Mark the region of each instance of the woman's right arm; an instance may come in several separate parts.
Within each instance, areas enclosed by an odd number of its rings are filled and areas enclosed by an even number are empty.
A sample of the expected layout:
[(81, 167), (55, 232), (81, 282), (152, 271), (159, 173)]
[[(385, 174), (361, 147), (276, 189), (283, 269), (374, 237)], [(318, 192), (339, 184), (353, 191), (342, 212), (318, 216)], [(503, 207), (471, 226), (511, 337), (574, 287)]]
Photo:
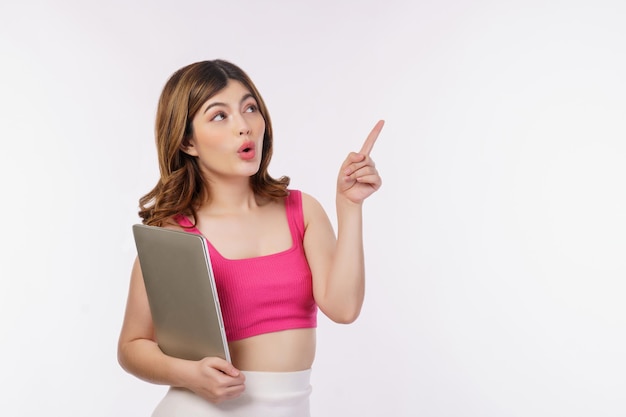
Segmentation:
[(172, 357), (162, 353), (155, 340), (153, 324), (142, 274), (138, 259), (135, 259), (132, 271), (125, 315), (118, 343), (118, 360), (123, 369), (141, 379), (153, 383), (187, 388), (211, 402), (218, 403), (224, 400), (238, 397), (244, 389), (244, 376), (231, 364), (223, 359), (214, 357), (205, 358), (200, 361), (190, 361)]

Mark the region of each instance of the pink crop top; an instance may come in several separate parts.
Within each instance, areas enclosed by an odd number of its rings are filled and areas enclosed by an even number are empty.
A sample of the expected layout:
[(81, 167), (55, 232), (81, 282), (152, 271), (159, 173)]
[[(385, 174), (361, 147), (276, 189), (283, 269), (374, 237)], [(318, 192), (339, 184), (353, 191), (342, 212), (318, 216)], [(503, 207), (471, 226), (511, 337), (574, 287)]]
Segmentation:
[[(292, 247), (285, 251), (260, 257), (234, 260), (225, 258), (215, 249), (206, 237), (221, 307), (227, 339), (233, 341), (261, 334), (290, 329), (303, 328), (315, 328), (317, 324), (317, 307), (313, 297), (311, 272), (305, 256), (303, 245), (304, 227), (301, 193), (297, 190), (290, 190), (289, 196), (285, 198), (285, 207), (292, 238)], [(197, 234), (202, 234), (185, 216), (179, 216), (175, 219), (186, 231)]]

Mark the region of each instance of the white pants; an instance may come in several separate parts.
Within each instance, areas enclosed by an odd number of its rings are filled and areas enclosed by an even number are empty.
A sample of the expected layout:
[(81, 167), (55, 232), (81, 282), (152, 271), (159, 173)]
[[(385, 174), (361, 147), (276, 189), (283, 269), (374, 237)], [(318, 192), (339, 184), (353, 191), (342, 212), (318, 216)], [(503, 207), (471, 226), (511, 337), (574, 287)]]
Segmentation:
[(310, 417), (309, 399), (312, 389), (310, 383), (311, 369), (303, 371), (293, 372), (259, 372), (243, 371), (245, 378), (245, 391), (236, 399), (228, 400), (216, 405), (211, 403), (188, 390), (180, 388), (170, 388), (164, 397), (153, 412), (152, 417)]

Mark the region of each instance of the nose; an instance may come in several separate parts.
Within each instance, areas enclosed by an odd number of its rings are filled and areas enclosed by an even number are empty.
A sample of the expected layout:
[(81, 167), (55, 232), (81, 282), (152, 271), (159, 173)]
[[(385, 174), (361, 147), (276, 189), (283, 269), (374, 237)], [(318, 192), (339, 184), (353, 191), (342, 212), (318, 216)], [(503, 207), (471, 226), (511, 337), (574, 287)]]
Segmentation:
[(237, 119), (237, 126), (239, 136), (244, 135), (249, 135), (251, 131), (248, 123), (246, 119), (243, 115), (240, 115)]

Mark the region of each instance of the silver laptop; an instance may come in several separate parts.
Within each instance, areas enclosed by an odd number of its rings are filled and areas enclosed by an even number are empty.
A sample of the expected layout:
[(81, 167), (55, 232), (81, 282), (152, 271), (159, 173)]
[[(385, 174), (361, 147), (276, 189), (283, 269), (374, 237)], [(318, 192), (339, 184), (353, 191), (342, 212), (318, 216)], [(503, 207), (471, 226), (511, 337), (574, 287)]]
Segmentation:
[(216, 356), (231, 361), (209, 255), (205, 240), (201, 235), (140, 224), (134, 224), (133, 232), (153, 320), (157, 342), (162, 351), (170, 356), (197, 361), (205, 357)]

